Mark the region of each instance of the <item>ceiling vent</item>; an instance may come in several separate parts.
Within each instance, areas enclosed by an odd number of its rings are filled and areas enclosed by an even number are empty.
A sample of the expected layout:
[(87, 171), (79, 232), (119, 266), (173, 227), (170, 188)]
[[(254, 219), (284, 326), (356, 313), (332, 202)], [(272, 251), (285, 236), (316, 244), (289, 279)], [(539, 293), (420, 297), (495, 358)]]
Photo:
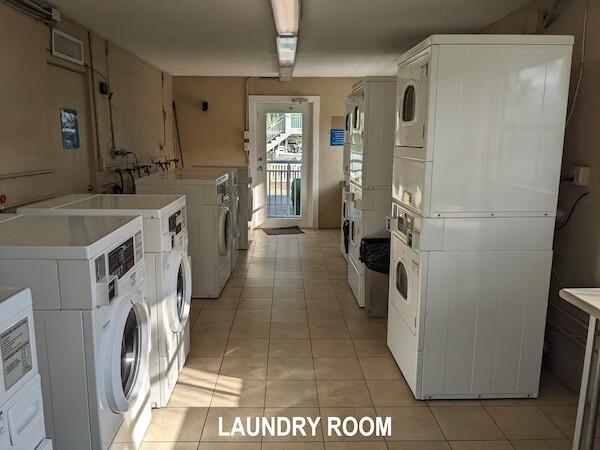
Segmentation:
[(59, 22), (61, 19), (61, 15), (59, 11), (44, 2), (36, 0), (0, 0), (1, 2), (9, 5), (22, 12), (23, 13), (31, 16), (38, 20), (41, 20), (47, 23)]
[(56, 29), (52, 29), (52, 55), (57, 57), (80, 65), (84, 65), (83, 42), (80, 40), (74, 37)]

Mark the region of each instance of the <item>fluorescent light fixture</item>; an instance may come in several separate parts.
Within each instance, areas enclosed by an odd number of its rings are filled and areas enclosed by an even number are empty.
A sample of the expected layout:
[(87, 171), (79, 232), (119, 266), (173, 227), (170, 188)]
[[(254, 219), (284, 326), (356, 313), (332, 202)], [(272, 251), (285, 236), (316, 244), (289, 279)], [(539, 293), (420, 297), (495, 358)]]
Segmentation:
[(280, 67), (290, 67), (294, 66), (297, 47), (298, 37), (296, 36), (278, 36), (276, 39), (277, 50), (279, 63)]
[(298, 35), (300, 16), (300, 0), (271, 0), (272, 8), (276, 27), (278, 35)]
[(290, 81), (292, 80), (293, 70), (293, 66), (281, 66), (279, 70), (279, 77), (280, 81)]

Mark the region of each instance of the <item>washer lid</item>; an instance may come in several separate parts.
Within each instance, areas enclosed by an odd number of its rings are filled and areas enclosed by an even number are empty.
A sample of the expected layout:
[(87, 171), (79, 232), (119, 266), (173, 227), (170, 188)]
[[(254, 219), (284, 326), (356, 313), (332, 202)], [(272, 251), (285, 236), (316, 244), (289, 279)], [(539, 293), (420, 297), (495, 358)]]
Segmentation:
[(166, 184), (198, 184), (217, 185), (224, 182), (227, 182), (229, 178), (229, 174), (226, 170), (212, 169), (208, 169), (205, 171), (192, 171), (188, 172), (176, 171), (161, 173), (136, 179), (136, 185), (146, 185)]
[(100, 216), (33, 216), (23, 215), (10, 220), (0, 223), (0, 258), (29, 259), (89, 259), (127, 237), (135, 234), (142, 229), (142, 217)]

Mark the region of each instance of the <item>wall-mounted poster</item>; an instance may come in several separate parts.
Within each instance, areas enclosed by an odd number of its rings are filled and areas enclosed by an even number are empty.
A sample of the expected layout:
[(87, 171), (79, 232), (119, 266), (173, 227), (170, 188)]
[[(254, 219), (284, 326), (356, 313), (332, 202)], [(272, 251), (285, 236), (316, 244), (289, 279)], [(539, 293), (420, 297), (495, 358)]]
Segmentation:
[(78, 115), (77, 110), (62, 107), (60, 111), (61, 121), (62, 144), (64, 149), (79, 149), (80, 147), (79, 131), (78, 126)]

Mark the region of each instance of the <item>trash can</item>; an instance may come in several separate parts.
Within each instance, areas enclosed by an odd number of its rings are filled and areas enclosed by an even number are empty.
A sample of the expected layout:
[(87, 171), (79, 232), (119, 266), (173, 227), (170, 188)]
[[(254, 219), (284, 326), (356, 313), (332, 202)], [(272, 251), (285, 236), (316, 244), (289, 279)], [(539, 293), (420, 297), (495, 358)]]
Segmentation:
[(360, 261), (365, 264), (365, 308), (369, 317), (380, 318), (387, 317), (388, 307), (389, 279), (390, 247), (390, 238), (365, 238), (361, 240), (360, 251)]

